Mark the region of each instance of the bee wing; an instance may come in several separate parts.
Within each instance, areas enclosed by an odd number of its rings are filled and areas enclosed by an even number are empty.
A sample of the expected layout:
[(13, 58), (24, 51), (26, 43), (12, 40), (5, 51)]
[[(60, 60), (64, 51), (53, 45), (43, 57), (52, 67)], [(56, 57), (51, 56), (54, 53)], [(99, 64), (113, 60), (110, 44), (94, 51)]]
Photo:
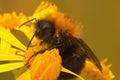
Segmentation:
[(79, 45), (81, 49), (82, 47), (82, 49), (84, 52), (84, 53), (88, 59), (94, 63), (100, 70), (101, 72), (102, 70), (102, 65), (101, 67), (100, 62), (96, 56), (93, 52), (88, 46), (82, 39), (77, 40), (79, 41)]

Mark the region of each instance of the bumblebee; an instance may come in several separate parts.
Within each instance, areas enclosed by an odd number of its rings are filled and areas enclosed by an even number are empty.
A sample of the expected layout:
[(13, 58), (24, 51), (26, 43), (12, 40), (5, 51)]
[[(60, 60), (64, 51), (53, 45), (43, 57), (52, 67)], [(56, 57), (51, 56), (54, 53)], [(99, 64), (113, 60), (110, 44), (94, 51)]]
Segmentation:
[[(47, 48), (46, 48), (35, 53), (30, 57), (28, 61), (33, 57), (37, 55), (37, 54), (41, 54), (46, 50), (50, 50), (54, 48), (55, 48), (59, 49), (59, 53), (62, 59), (62, 63), (63, 67), (64, 67), (72, 71), (77, 74), (80, 74), (81, 71), (84, 67), (86, 59), (88, 59), (96, 65), (101, 72), (102, 70), (102, 68), (98, 59), (94, 53), (93, 52), (81, 38), (80, 36), (81, 32), (80, 26), (75, 23), (70, 17), (62, 13), (55, 13), (57, 14), (47, 16), (46, 19), (38, 20), (34, 19), (36, 20), (35, 26), (36, 24), (36, 30), (33, 36), (28, 45), (28, 48), (30, 45), (32, 40), (35, 36), (40, 40), (42, 40), (42, 43), (40, 45), (48, 44), (46, 45), (48, 45)], [(72, 75), (67, 73), (61, 72), (58, 78), (58, 80), (70, 80), (75, 78), (76, 77)]]

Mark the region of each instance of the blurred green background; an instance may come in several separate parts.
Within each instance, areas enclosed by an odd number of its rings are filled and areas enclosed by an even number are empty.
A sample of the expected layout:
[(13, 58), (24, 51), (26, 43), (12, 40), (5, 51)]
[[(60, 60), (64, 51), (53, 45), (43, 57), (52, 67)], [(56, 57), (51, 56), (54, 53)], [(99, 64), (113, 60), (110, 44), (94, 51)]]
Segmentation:
[[(61, 11), (68, 14), (75, 20), (79, 23), (83, 25), (83, 32), (82, 37), (95, 53), (99, 58), (101, 60), (105, 59), (103, 58), (108, 58), (108, 63), (112, 63), (112, 67), (111, 68), (116, 77), (115, 80), (120, 80), (119, 75), (120, 77), (120, 62), (119, 64), (120, 58), (119, 60), (120, 54), (120, 16), (120, 1), (118, 0), (48, 0), (51, 1), (58, 5), (60, 11)], [(27, 15), (32, 15), (32, 14), (35, 9), (39, 4), (42, 1), (40, 0), (0, 0), (0, 14), (2, 14), (6, 12), (9, 12), (16, 11), (17, 13), (22, 12)], [(6, 76), (6, 73), (0, 75), (0, 80), (13, 80), (9, 78), (5, 78), (1, 77), (2, 76)], [(12, 74), (7, 75), (10, 76), (12, 76)]]

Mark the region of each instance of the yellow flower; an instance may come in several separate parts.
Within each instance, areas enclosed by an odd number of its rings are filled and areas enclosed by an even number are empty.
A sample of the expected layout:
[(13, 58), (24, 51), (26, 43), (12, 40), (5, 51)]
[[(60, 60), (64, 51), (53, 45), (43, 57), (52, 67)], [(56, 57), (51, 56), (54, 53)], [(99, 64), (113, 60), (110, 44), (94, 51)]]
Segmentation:
[[(32, 80), (44, 80), (42, 79), (47, 80), (56, 80), (59, 75), (61, 68), (61, 58), (58, 53), (58, 50), (54, 49), (50, 51), (47, 51), (43, 54), (36, 56), (32, 63), (31, 64), (30, 68), (22, 75), (16, 80), (29, 80), (27, 79), (26, 79), (26, 75), (29, 75), (29, 72), (31, 77), (32, 77)], [(48, 74), (50, 75), (47, 75)]]
[(0, 26), (4, 26), (4, 28), (13, 29), (14, 27), (19, 25), (21, 21), (20, 21), (23, 17), (24, 15), (21, 13), (17, 16), (15, 12), (11, 13), (13, 14), (5, 13), (4, 15), (0, 15)]
[(41, 50), (42, 48), (39, 44), (40, 42), (41, 41), (36, 38), (34, 38), (31, 44), (31, 46), (27, 51), (27, 45), (32, 36), (34, 32), (34, 27), (31, 23), (35, 23), (32, 20), (29, 25), (29, 23), (19, 28), (20, 25), (25, 22), (31, 19), (36, 18), (37, 20), (40, 19), (44, 19), (49, 16), (47, 15), (55, 14), (57, 11), (57, 6), (51, 3), (47, 2), (42, 2), (35, 11), (32, 16), (25, 16), (25, 15), (21, 13), (18, 16), (14, 11), (12, 14), (8, 13), (3, 14), (5, 15), (0, 15), (1, 20), (0, 21), (0, 61), (9, 61), (9, 63), (1, 64), (0, 65), (0, 73), (13, 70), (24, 66), (27, 66), (27, 70), (16, 79), (17, 80), (56, 80), (59, 75), (61, 71), (64, 72), (72, 74), (79, 78), (77, 79), (80, 80), (112, 80), (114, 77), (108, 66), (105, 65), (104, 62), (101, 63), (103, 67), (103, 72), (100, 72), (92, 63), (87, 61), (85, 67), (82, 71), (80, 75), (78, 75), (67, 69), (63, 67), (62, 68), (61, 61), (62, 63), (59, 53), (58, 49), (53, 49), (48, 51), (46, 50), (43, 54), (39, 54), (31, 59), (28, 63), (30, 65), (25, 65), (30, 57), (32, 55), (36, 52)]
[(110, 65), (111, 67), (110, 63), (109, 65), (104, 64), (108, 61), (105, 59), (102, 61), (101, 62), (102, 68), (103, 68), (102, 72), (97, 69), (97, 67), (95, 67), (95, 65), (89, 61), (86, 61), (86, 64), (84, 68), (81, 73), (81, 76), (86, 80), (113, 80), (115, 76), (113, 74), (110, 69)]

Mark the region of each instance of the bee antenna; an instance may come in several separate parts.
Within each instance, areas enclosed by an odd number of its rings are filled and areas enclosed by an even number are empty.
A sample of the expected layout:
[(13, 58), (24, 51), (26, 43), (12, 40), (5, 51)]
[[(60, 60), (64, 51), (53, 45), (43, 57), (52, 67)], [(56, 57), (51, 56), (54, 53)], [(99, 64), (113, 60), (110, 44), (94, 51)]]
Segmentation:
[(34, 37), (34, 36), (40, 31), (36, 30), (32, 37), (27, 46), (27, 50), (28, 49)]
[(34, 20), (37, 22), (36, 18), (32, 18), (34, 19), (31, 19), (25, 22), (19, 26), (19, 28), (28, 23)]

